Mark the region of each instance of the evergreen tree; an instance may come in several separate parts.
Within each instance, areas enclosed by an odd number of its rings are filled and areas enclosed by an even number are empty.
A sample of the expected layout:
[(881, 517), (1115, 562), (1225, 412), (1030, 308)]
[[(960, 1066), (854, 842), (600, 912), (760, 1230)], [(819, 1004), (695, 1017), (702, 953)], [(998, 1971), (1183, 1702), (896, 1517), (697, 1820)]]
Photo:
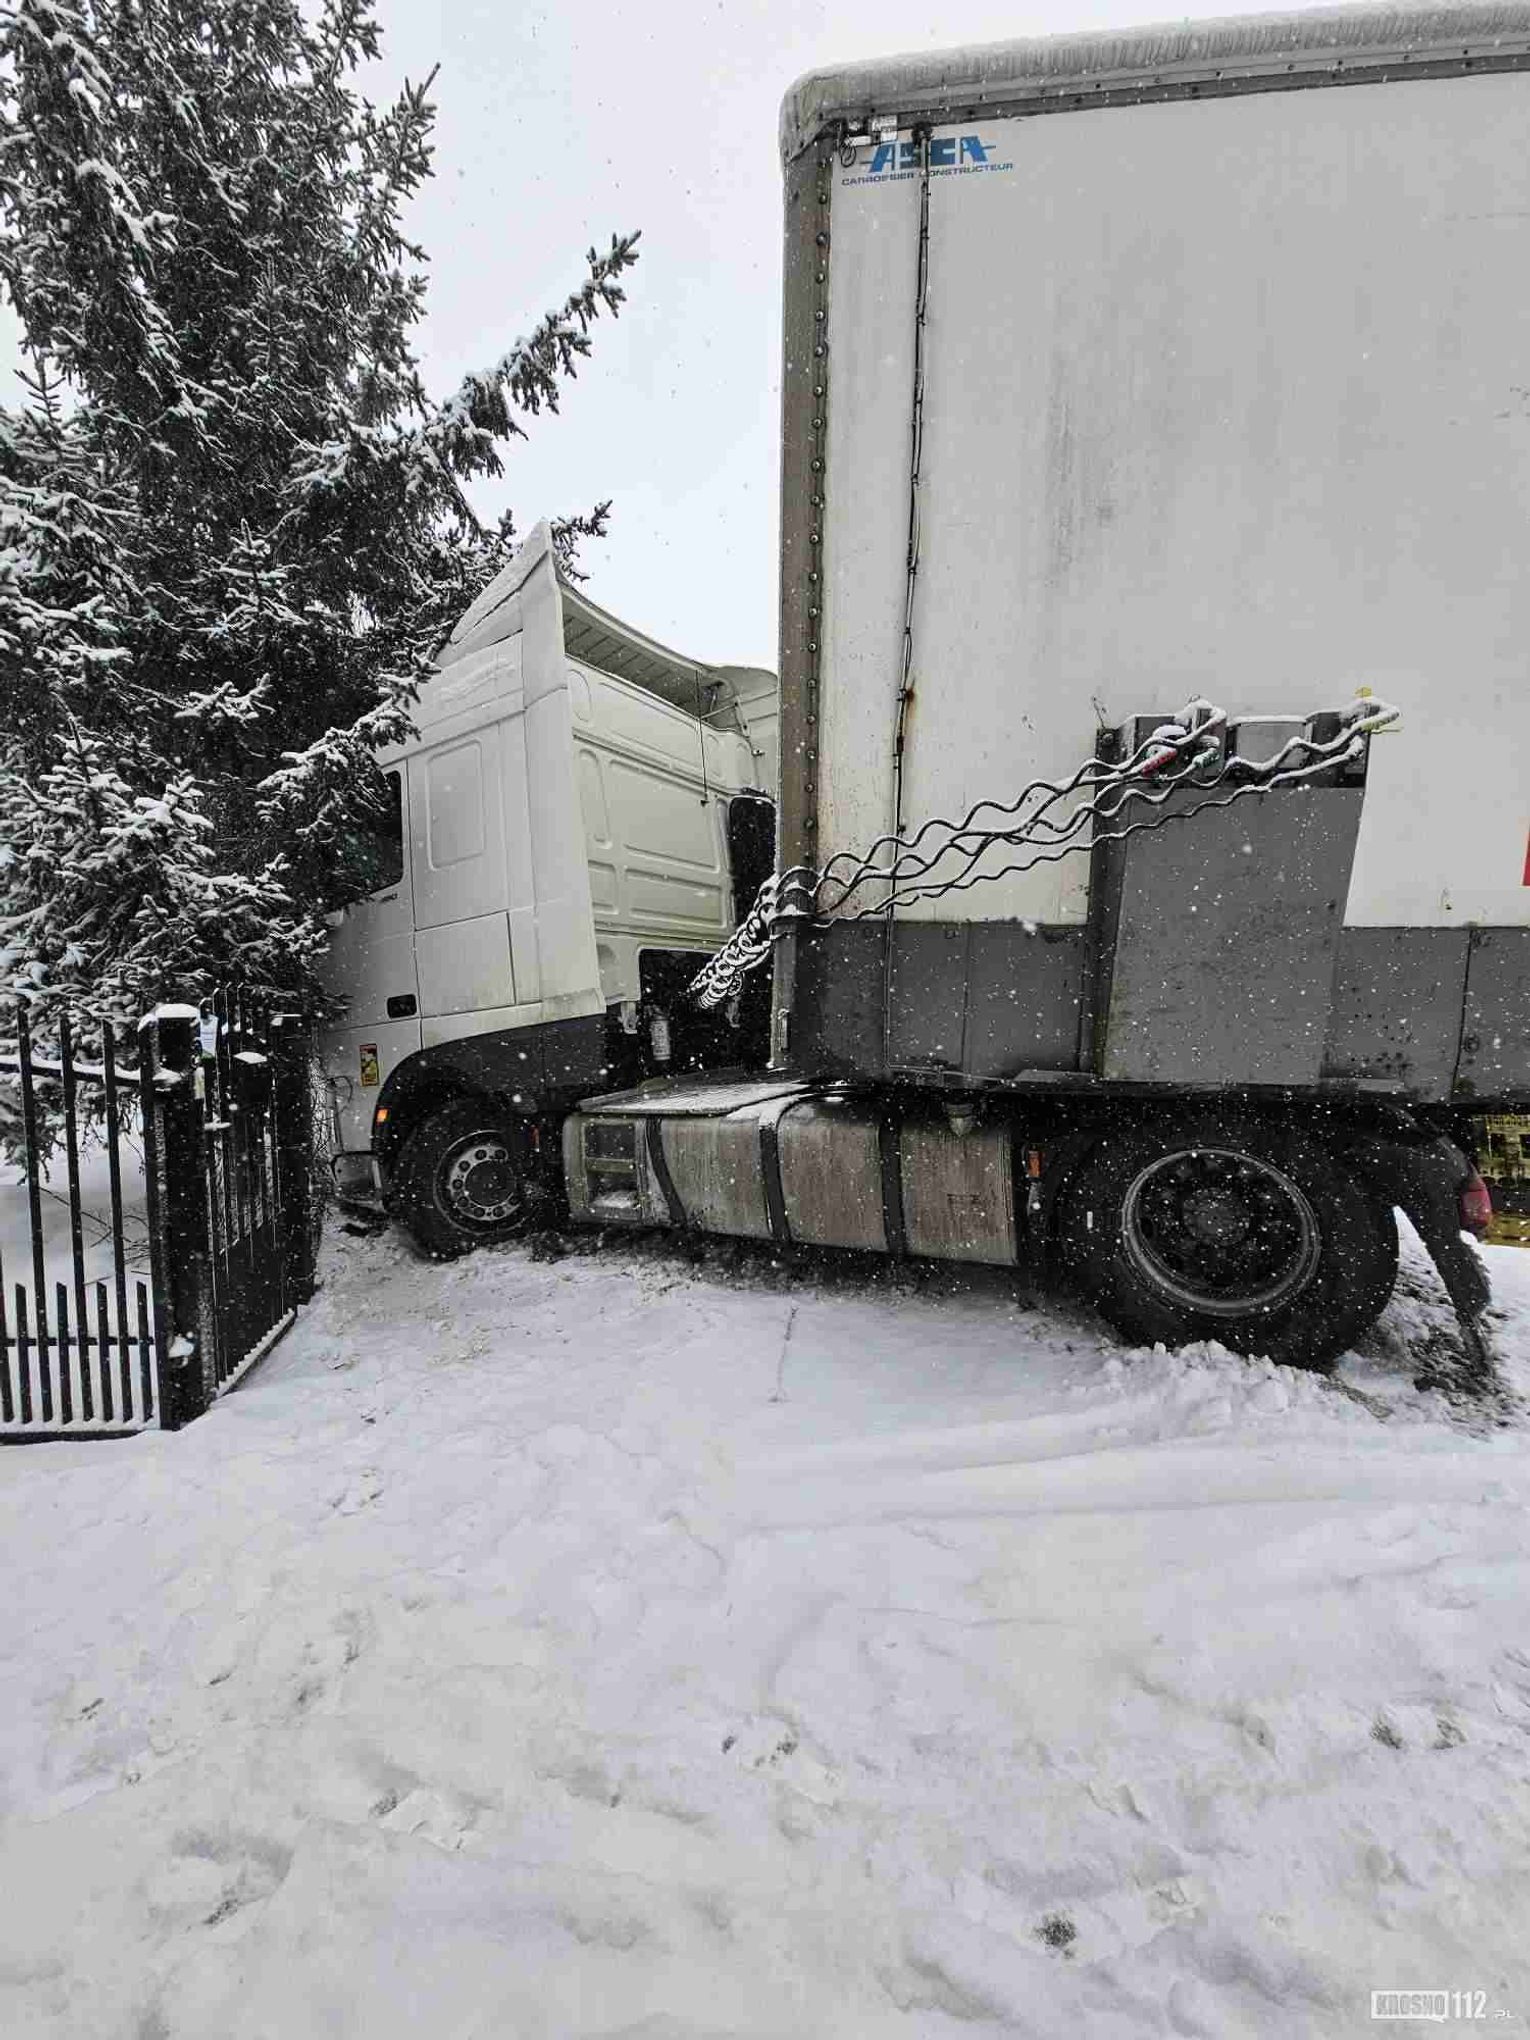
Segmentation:
[[(43, 1024), (58, 1002), (129, 1016), (157, 997), (197, 994), (219, 980), (313, 997), (326, 913), (350, 893), (357, 809), (376, 794), (375, 746), (404, 734), (410, 700), (447, 628), (508, 554), (511, 526), (480, 527), (462, 485), (500, 472), (503, 450), (528, 416), (555, 410), (599, 316), (618, 312), (636, 235), (589, 253), (582, 287), (443, 404), (426, 399), (410, 340), (424, 303), (423, 254), (404, 234), (403, 208), (431, 171), (429, 79), (379, 110), (355, 86), (356, 67), (380, 47), (369, 1), (225, 0), (8, 0), (0, 30), (0, 275), (22, 324), (25, 399), (0, 417), (0, 1006), (25, 1002)], [(559, 527), (564, 552), (604, 529), (604, 505)]]

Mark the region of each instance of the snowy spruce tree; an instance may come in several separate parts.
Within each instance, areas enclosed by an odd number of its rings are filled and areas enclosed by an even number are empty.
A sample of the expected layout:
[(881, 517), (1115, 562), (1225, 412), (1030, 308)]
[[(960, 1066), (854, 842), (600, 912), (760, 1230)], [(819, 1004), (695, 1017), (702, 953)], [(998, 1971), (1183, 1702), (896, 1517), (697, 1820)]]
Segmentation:
[[(375, 796), (374, 746), (403, 734), (414, 689), (450, 623), (507, 555), (512, 530), (479, 526), (463, 484), (495, 474), (524, 417), (555, 408), (599, 315), (618, 311), (636, 236), (589, 254), (581, 288), (442, 403), (424, 393), (410, 341), (423, 307), (422, 254), (404, 234), (403, 210), (431, 169), (429, 81), (379, 109), (357, 89), (356, 67), (379, 50), (367, 0), (8, 0), (0, 20), (0, 275), (22, 329), (23, 397), (0, 415), (0, 1011), (24, 1002), (42, 1026), (62, 1003), (129, 1017), (157, 997), (197, 995), (219, 980), (313, 998), (326, 913), (350, 892), (357, 805)], [(564, 547), (603, 529), (605, 505), (561, 527)]]

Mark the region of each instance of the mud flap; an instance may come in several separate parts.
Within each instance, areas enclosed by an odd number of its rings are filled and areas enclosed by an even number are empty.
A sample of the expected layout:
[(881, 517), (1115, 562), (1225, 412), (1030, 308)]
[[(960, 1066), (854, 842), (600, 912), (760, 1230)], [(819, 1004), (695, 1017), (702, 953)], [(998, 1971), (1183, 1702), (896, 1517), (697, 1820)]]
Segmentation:
[(1422, 1239), (1440, 1275), (1460, 1323), (1470, 1365), (1485, 1380), (1494, 1372), (1494, 1360), (1483, 1320), (1492, 1296), (1484, 1262), (1462, 1232), (1459, 1197), (1472, 1169), (1467, 1157), (1449, 1140), (1440, 1136), (1411, 1140), (1365, 1140), (1348, 1151), (1347, 1157), (1373, 1186), (1404, 1212)]

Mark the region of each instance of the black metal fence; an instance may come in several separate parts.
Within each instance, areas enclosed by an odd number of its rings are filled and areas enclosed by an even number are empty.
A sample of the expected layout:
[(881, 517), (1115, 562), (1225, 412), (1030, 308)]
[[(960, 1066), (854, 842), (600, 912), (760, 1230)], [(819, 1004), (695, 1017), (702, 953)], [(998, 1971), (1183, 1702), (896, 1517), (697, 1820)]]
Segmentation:
[[(0, 1037), (0, 1109), (9, 1112), (20, 1158), (0, 1192), (0, 1297), (0, 1439), (124, 1435), (154, 1424), (176, 1429), (204, 1411), (275, 1343), (311, 1291), (319, 1212), (312, 1194), (308, 1046), (298, 1018), (242, 994), (221, 993), (201, 1006), (162, 1006), (135, 1027), (59, 1020), (54, 1038), (39, 1046), (22, 1012), (12, 1038)], [(94, 1196), (83, 1178), (86, 1164), (94, 1170)]]

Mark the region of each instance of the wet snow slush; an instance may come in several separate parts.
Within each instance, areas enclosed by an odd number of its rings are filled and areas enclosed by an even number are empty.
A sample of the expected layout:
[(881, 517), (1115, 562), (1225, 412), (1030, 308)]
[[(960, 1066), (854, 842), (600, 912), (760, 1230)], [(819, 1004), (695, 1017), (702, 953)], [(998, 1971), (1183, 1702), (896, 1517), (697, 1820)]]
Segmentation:
[[(1205, 1349), (1174, 1357), (1120, 1348), (1083, 1309), (1022, 1303), (1002, 1280), (777, 1269), (765, 1254), (691, 1267), (667, 1246), (631, 1244), (543, 1263), (516, 1246), (427, 1267), (394, 1238), (338, 1238), (316, 1303), (257, 1377), (181, 1435), (0, 1453), (6, 1588), (0, 1874), (0, 2030), (8, 2040), (314, 2040), (966, 2036), (1328, 2036), (1371, 2032), (1371, 1990), (1447, 1989), (1504, 2032), (1530, 2017), (1530, 1431), (1511, 1394), (1487, 1413), (1412, 1386), (1423, 1358), (1450, 1345), (1449, 1316), (1415, 1249), (1388, 1318), (1335, 1384)], [(1530, 1388), (1530, 1253), (1492, 1251), (1510, 1384)]]

